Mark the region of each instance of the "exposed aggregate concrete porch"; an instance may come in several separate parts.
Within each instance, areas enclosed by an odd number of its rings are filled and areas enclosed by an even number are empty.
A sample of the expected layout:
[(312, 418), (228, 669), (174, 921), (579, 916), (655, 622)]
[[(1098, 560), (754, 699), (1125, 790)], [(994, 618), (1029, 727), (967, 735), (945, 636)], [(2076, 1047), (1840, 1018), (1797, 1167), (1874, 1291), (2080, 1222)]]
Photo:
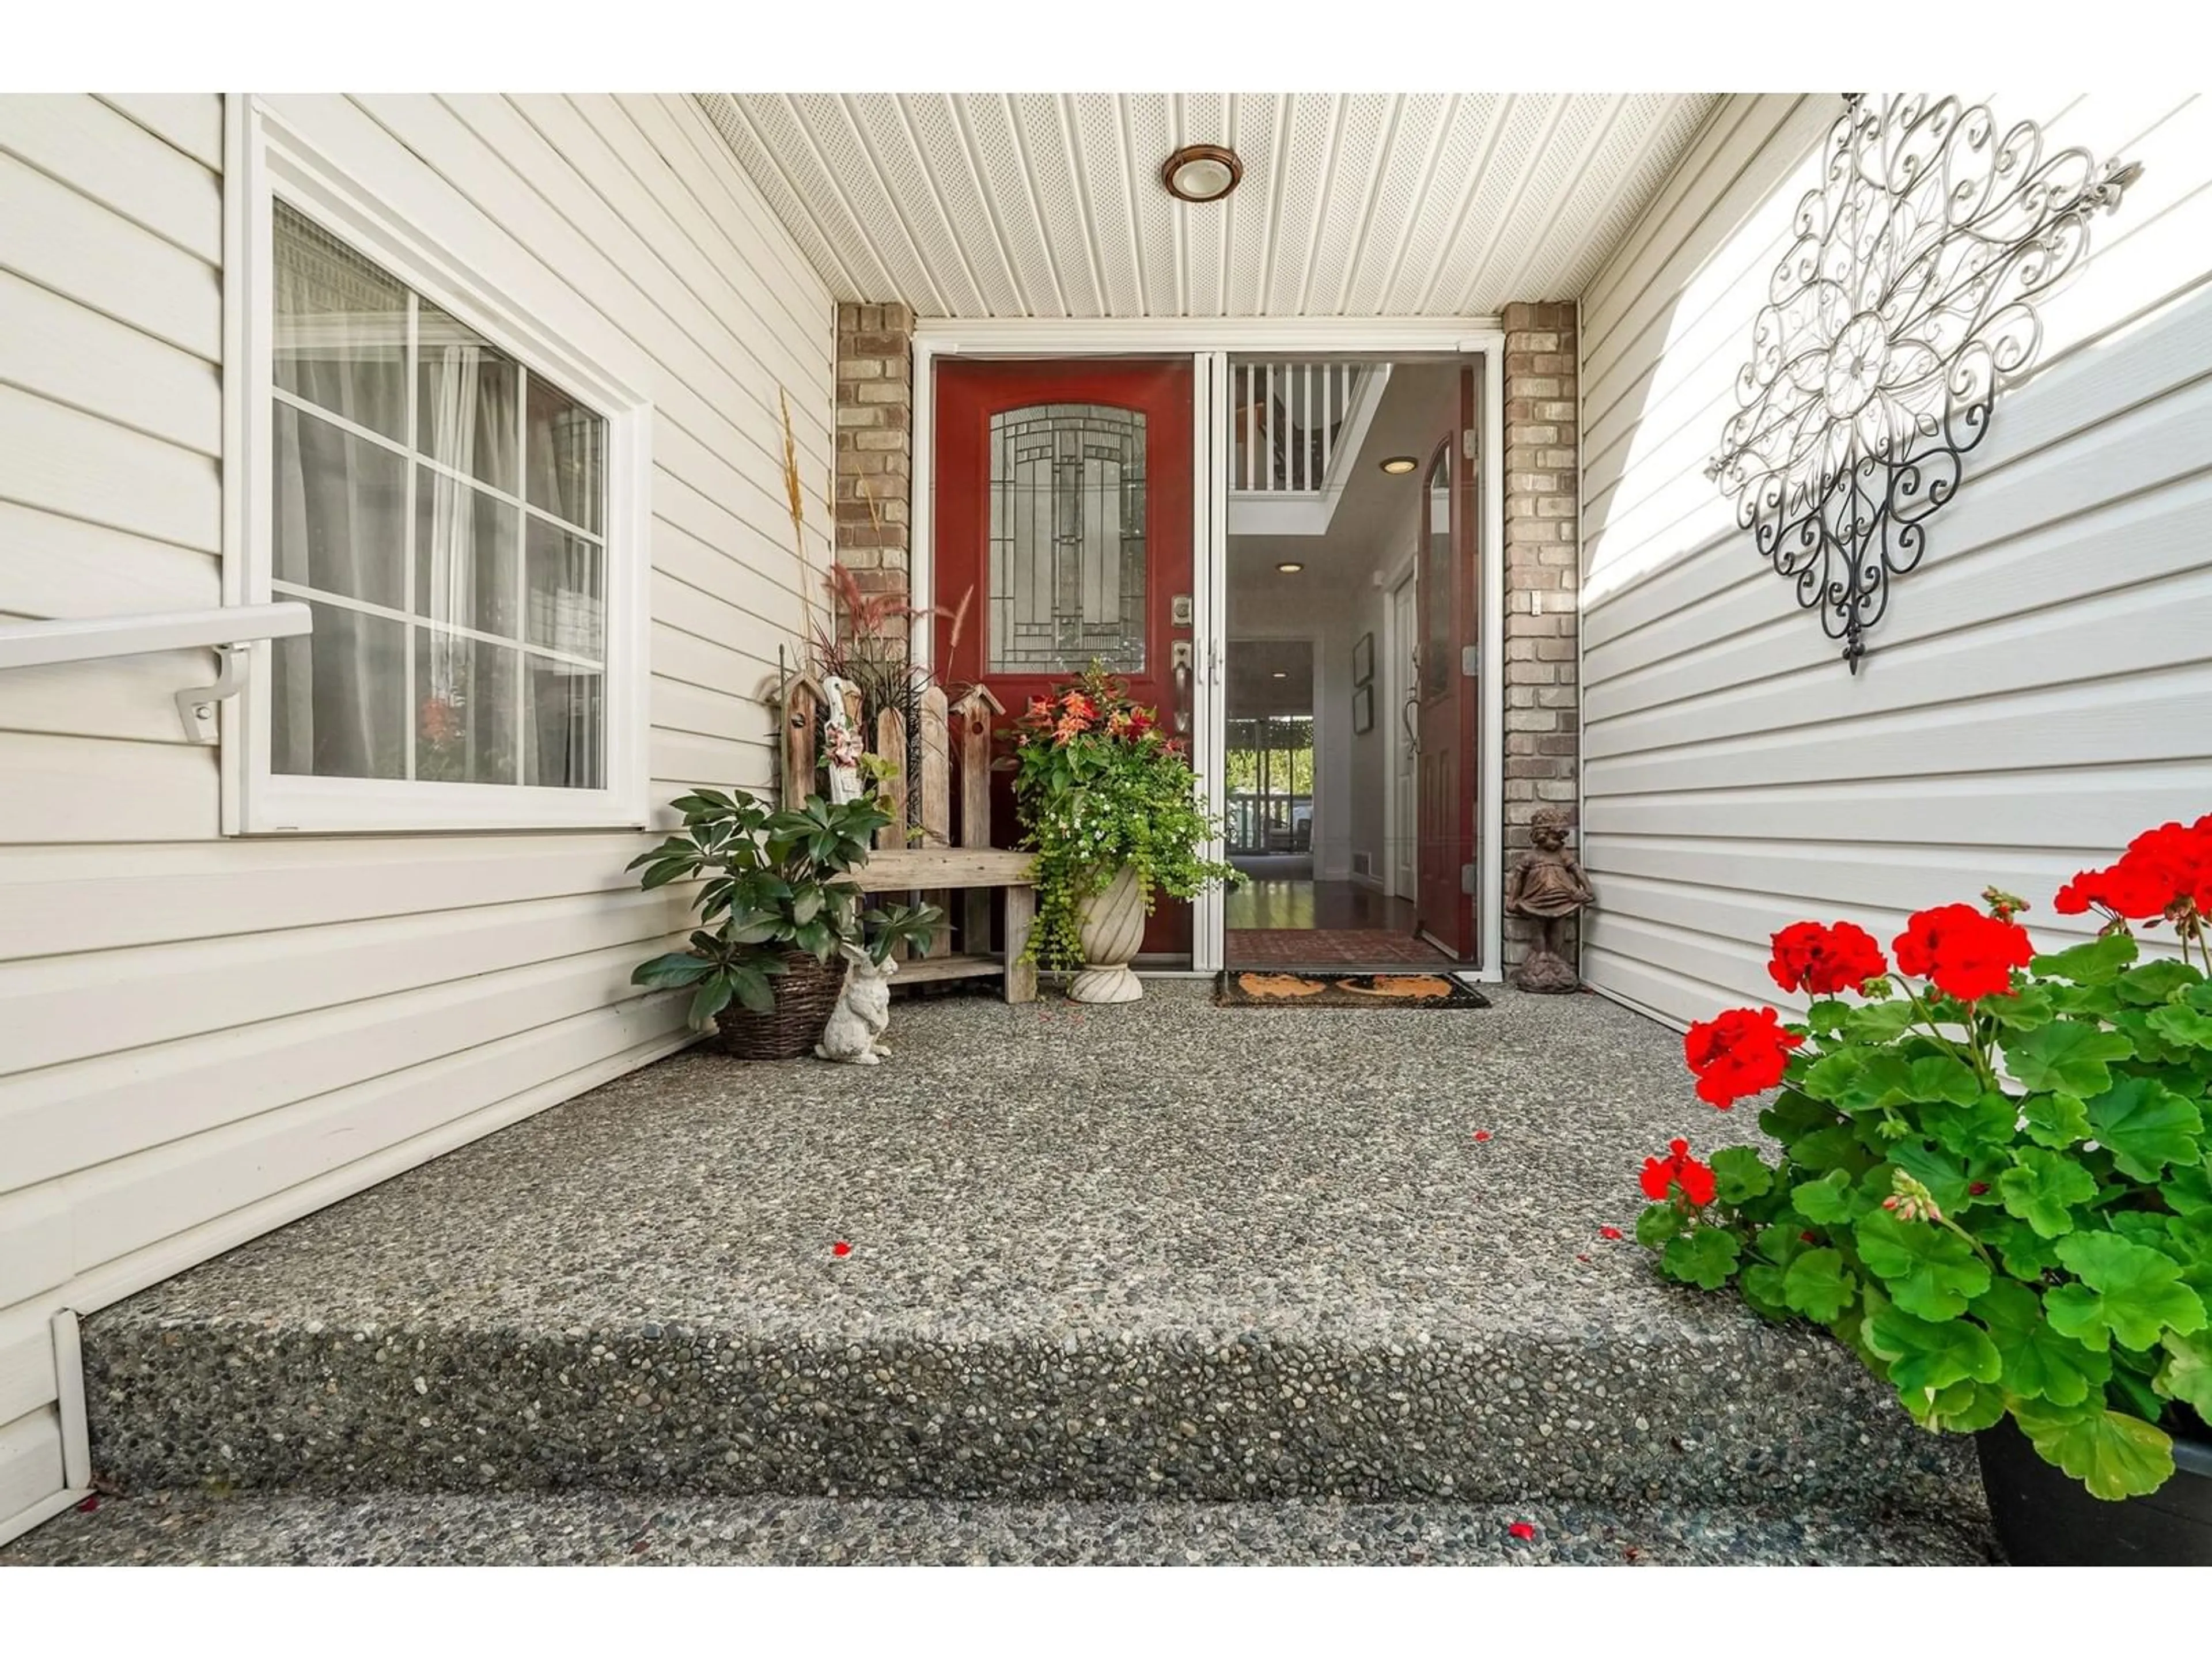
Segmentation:
[(1640, 1158), (1683, 1133), (1702, 1151), (1753, 1131), (1692, 1097), (1673, 1034), (1599, 999), (1498, 996), (1495, 1008), (1468, 1012), (1217, 1010), (1199, 985), (1156, 981), (1143, 1004), (1091, 1009), (958, 998), (899, 1005), (883, 1066), (747, 1066), (702, 1050), (663, 1062), (321, 1212), (93, 1317), (85, 1335), (95, 1465), (129, 1489), (763, 1494), (1093, 1504), (1154, 1498), (1737, 1507), (1984, 1525), (1965, 1448), (1922, 1434), (1819, 1333), (1766, 1326), (1729, 1301), (1662, 1285), (1630, 1239)]

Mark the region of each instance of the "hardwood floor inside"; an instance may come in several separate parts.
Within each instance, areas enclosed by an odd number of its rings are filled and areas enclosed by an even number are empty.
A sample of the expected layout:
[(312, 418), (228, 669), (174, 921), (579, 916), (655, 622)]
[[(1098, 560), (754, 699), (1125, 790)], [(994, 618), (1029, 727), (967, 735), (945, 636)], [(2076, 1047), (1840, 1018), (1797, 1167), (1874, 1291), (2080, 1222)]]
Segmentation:
[(1450, 960), (1446, 954), (1413, 933), (1413, 908), (1410, 900), (1387, 896), (1352, 882), (1256, 878), (1225, 896), (1225, 962), (1229, 967), (1300, 966), (1317, 968), (1436, 966)]

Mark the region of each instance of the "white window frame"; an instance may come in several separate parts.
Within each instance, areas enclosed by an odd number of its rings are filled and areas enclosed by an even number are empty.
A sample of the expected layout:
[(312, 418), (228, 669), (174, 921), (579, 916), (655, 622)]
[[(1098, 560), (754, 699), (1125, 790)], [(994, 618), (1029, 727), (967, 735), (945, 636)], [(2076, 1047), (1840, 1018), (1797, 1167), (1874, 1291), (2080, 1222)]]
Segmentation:
[(645, 827), (648, 823), (651, 407), (635, 378), (618, 375), (556, 336), (522, 296), (544, 276), (518, 263), (509, 286), (438, 246), (317, 152), (311, 143), (252, 94), (231, 94), (227, 121), (225, 348), (225, 604), (251, 605), (288, 596), (273, 589), (274, 296), (273, 201), (281, 198), (522, 364), (549, 379), (606, 421), (604, 788), (290, 775), (272, 771), (273, 659), (270, 645), (254, 646), (244, 690), (224, 706), (222, 730), (223, 830), (234, 835)]

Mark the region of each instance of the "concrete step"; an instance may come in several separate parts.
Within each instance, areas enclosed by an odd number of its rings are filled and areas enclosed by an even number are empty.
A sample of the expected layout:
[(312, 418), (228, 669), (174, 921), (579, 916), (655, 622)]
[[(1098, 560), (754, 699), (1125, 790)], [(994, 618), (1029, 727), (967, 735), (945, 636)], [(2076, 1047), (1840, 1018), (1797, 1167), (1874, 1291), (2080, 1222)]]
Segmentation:
[(84, 1351), (95, 1463), (122, 1486), (508, 1492), (570, 1489), (868, 1497), (1515, 1501), (1530, 1495), (1590, 1503), (1849, 1504), (1930, 1498), (1968, 1474), (1967, 1448), (1918, 1431), (1843, 1353), (1812, 1333), (1768, 1328), (1711, 1302), (1707, 1329), (1411, 1331), (1396, 1335), (1092, 1330), (929, 1340), (908, 1333), (702, 1330), (684, 1326), (523, 1331), (406, 1324), (329, 1328), (310, 1319), (134, 1319), (130, 1304), (88, 1322)]
[[(0, 1565), (1980, 1565), (1998, 1559), (1978, 1503), (1949, 1514), (1606, 1507), (1578, 1505), (1111, 1503), (998, 1504), (952, 1501), (641, 1496), (608, 1492), (481, 1495), (380, 1493), (356, 1495), (159, 1493), (102, 1501), (94, 1513), (67, 1512), (0, 1552)], [(1512, 1534), (1516, 1523), (1534, 1528), (1527, 1540)]]

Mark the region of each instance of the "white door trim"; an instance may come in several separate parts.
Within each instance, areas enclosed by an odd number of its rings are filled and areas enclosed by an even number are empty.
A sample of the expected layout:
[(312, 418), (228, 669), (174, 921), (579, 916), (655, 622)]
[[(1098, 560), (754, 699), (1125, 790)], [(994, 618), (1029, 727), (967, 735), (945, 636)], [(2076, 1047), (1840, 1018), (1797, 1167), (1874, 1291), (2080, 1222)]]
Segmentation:
[[(1411, 769), (1418, 789), (1418, 773), (1406, 734), (1405, 703), (1411, 687), (1408, 665), (1411, 642), (1399, 625), (1400, 593), (1417, 578), (1417, 562), (1412, 558), (1384, 580), (1383, 635), (1383, 694), (1389, 708), (1389, 763), (1386, 777), (1382, 880), (1385, 896), (1415, 899), (1418, 890), (1418, 842), (1410, 839), (1401, 843), (1401, 836), (1410, 836), (1413, 826), (1404, 822), (1400, 809), (1401, 775)], [(1401, 892), (1397, 878), (1400, 846), (1407, 848), (1407, 865), (1413, 873), (1413, 890)]]
[[(1226, 454), (1229, 420), (1226, 358), (1228, 352), (1361, 353), (1376, 356), (1443, 352), (1485, 357), (1482, 674), (1477, 717), (1481, 728), (1481, 811), (1478, 822), (1483, 892), (1480, 979), (1501, 979), (1503, 862), (1503, 611), (1504, 594), (1502, 380), (1504, 336), (1498, 318), (1457, 319), (917, 319), (914, 331), (909, 585), (920, 611), (910, 640), (917, 660), (930, 661), (934, 632), (927, 613), (934, 602), (933, 553), (934, 490), (933, 366), (938, 357), (1013, 358), (1129, 355), (1191, 356), (1195, 368), (1194, 461), (1210, 446), (1212, 488), (1194, 489), (1194, 636), (1200, 706), (1193, 721), (1194, 755), (1206, 799), (1218, 811), (1223, 803), (1221, 665), (1225, 650)], [(1218, 893), (1200, 902), (1194, 917), (1194, 969), (1218, 969), (1222, 951), (1221, 903)]]

